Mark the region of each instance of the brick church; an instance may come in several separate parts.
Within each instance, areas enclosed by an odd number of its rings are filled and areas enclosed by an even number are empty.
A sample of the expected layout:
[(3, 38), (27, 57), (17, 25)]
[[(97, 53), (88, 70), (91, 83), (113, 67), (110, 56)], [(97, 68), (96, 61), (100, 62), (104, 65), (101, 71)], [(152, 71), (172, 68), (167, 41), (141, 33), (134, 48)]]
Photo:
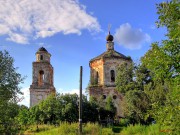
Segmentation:
[[(115, 105), (117, 109), (117, 116), (123, 116), (122, 107), (121, 109), (123, 97), (121, 93), (117, 92), (115, 89), (115, 81), (117, 73), (117, 67), (123, 63), (127, 63), (127, 64), (132, 62), (131, 58), (127, 57), (124, 55), (114, 50), (114, 46), (113, 37), (109, 32), (108, 36), (106, 38), (106, 42), (107, 40), (106, 46), (107, 50), (103, 53), (96, 57), (90, 60), (89, 64), (90, 68), (90, 77), (89, 96), (93, 96), (97, 99), (103, 98), (103, 99), (105, 103), (107, 96), (111, 96)], [(53, 82), (53, 68), (50, 62), (50, 60), (51, 54), (43, 47), (41, 47), (36, 53), (36, 60), (33, 64), (32, 84), (30, 87), (30, 107), (31, 107), (37, 104), (42, 100), (47, 98), (47, 96), (56, 91)]]
[(118, 66), (122, 64), (123, 63), (127, 63), (127, 64), (132, 62), (131, 58), (127, 57), (124, 55), (114, 50), (114, 47), (113, 36), (109, 33), (106, 38), (107, 43), (106, 44), (106, 51), (98, 56), (90, 60), (89, 64), (90, 68), (90, 81), (89, 94), (90, 96), (94, 96), (97, 99), (103, 98), (104, 102), (105, 102), (107, 97), (110, 96), (113, 100), (114, 104), (117, 109), (117, 116), (119, 116), (123, 117), (122, 106), (122, 102), (123, 98), (122, 94), (116, 91), (115, 88), (116, 87), (115, 82), (117, 71)]

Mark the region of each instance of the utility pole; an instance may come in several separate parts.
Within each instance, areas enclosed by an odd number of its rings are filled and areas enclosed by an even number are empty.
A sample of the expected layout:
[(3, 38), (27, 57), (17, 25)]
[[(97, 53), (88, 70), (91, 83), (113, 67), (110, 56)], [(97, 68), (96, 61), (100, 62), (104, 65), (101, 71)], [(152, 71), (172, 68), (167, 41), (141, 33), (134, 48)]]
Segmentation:
[(79, 98), (79, 134), (82, 135), (82, 71), (83, 69), (81, 65), (80, 67), (80, 85)]

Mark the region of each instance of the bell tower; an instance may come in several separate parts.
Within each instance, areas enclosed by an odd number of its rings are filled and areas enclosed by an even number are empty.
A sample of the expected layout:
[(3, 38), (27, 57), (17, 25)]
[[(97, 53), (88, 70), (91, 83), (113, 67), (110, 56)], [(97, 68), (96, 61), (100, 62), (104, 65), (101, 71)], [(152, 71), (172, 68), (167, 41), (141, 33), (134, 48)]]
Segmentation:
[(30, 107), (31, 107), (37, 104), (42, 100), (46, 99), (49, 95), (53, 93), (55, 94), (55, 88), (53, 82), (53, 68), (50, 62), (50, 60), (51, 54), (43, 47), (41, 47), (36, 53), (36, 60), (37, 61), (33, 62), (33, 72), (32, 81), (32, 85), (30, 85)]

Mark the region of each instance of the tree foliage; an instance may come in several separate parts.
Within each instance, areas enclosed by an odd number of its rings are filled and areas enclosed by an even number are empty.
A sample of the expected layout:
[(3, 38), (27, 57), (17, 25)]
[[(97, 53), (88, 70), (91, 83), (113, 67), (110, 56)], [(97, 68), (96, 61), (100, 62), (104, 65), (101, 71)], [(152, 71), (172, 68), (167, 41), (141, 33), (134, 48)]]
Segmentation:
[(0, 51), (0, 94), (0, 101), (9, 101), (10, 99), (14, 101), (18, 100), (17, 99), (17, 94), (21, 94), (19, 84), (22, 83), (23, 79), (19, 73), (16, 72), (17, 68), (14, 67), (14, 60), (9, 54), (7, 51)]
[(116, 88), (119, 92), (123, 93), (127, 93), (126, 92), (133, 89), (134, 88), (134, 84), (133, 77), (134, 76), (133, 71), (133, 64), (131, 64), (123, 63), (123, 64), (119, 66), (117, 72), (117, 76), (115, 80), (116, 80)]
[(7, 51), (0, 51), (0, 132), (8, 134), (9, 133), (16, 132), (17, 128), (14, 127), (16, 124), (14, 120), (14, 119), (18, 113), (19, 107), (17, 104), (18, 100), (18, 94), (21, 94), (19, 84), (22, 83), (23, 79), (19, 73), (17, 73), (16, 69), (14, 66), (14, 60), (9, 54)]
[(180, 123), (176, 120), (180, 117), (179, 109), (180, 103), (180, 90), (180, 61), (179, 63), (180, 57), (180, 3), (178, 0), (173, 0), (169, 2), (164, 2), (157, 5), (158, 12), (159, 16), (159, 20), (157, 22), (158, 27), (162, 27), (163, 26), (167, 28), (167, 39), (162, 41), (161, 43), (154, 43), (151, 48), (142, 59), (142, 63), (151, 71), (152, 78), (154, 83), (154, 85), (149, 86), (149, 88), (154, 90), (150, 91), (149, 90), (149, 95), (151, 98), (152, 103), (152, 107), (153, 107), (151, 112), (159, 123), (163, 126), (168, 126), (173, 132), (178, 132), (179, 124)]
[(136, 123), (147, 124), (152, 121), (151, 120), (150, 116), (146, 117), (147, 113), (147, 111), (150, 107), (150, 101), (148, 96), (145, 92), (146, 85), (148, 85), (152, 83), (152, 82), (149, 70), (144, 66), (141, 64), (137, 65), (133, 64), (127, 65), (128, 64), (124, 64), (119, 66), (118, 72), (116, 80), (117, 85), (116, 86), (116, 90), (124, 94), (124, 98), (123, 107), (122, 106), (124, 113), (125, 117), (128, 118), (130, 123), (134, 124)]
[[(180, 86), (180, 61), (179, 63), (180, 57), (180, 2), (177, 0), (173, 0), (169, 2), (163, 2), (157, 5), (157, 12), (159, 16), (157, 23), (156, 21), (158, 27), (166, 27), (167, 29), (166, 40), (162, 40), (159, 44), (158, 42), (152, 43), (151, 47), (141, 59), (141, 63), (137, 66), (128, 69), (132, 69), (131, 72), (127, 72), (127, 68), (122, 66), (119, 71), (117, 79), (117, 88), (120, 92), (124, 92), (126, 102), (125, 106), (126, 116), (130, 119), (142, 123), (141, 120), (153, 117), (157, 123), (158, 123), (162, 126), (166, 127), (170, 130), (172, 134), (175, 133), (175, 134), (179, 132), (179, 128), (180, 126), (178, 120), (180, 117), (179, 109), (180, 103)], [(131, 81), (128, 80), (132, 77)]]

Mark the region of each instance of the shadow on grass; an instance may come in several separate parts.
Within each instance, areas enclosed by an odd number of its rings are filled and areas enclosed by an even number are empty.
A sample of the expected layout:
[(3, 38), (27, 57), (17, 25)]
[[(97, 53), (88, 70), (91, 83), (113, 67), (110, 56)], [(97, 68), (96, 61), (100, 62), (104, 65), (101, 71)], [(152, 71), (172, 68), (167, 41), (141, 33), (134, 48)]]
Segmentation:
[(123, 129), (123, 127), (116, 126), (118, 127), (114, 126), (112, 129), (113, 132), (116, 133), (120, 133)]

